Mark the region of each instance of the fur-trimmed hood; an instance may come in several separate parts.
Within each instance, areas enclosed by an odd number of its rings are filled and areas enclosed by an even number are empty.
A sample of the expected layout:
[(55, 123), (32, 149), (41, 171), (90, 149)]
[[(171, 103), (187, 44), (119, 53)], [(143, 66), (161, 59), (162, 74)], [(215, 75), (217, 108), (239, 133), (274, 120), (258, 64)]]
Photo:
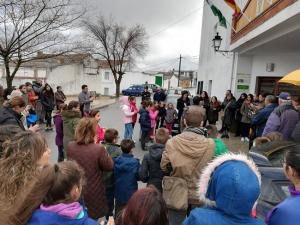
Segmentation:
[(240, 154), (227, 153), (216, 158), (204, 169), (200, 178), (198, 193), (201, 201), (206, 203), (207, 206), (215, 208), (214, 207), (228, 215), (241, 218), (245, 216), (249, 216), (254, 205), (259, 196), (260, 192), (261, 177), (254, 162), (247, 157), (246, 155)]

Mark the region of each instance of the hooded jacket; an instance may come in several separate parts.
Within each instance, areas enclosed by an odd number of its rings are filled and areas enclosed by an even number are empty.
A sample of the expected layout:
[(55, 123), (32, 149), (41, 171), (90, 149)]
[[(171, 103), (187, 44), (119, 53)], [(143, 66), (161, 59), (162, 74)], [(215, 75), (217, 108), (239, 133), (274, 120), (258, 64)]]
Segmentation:
[(160, 165), (161, 160), (163, 151), (164, 151), (165, 145), (161, 144), (154, 144), (149, 147), (149, 153), (145, 154), (144, 158), (143, 159), (142, 164), (139, 171), (139, 174), (141, 181), (147, 183), (148, 185), (152, 184), (153, 185), (160, 191), (162, 191), (162, 182), (163, 176), (167, 174), (165, 173), (161, 170)]
[(137, 112), (131, 112), (131, 110), (130, 105), (128, 100), (128, 96), (122, 96), (120, 99), (120, 105), (121, 105), (120, 107), (122, 111), (122, 120), (124, 124), (132, 123), (132, 116)]
[(132, 154), (124, 154), (123, 152), (123, 154), (115, 159), (114, 160), (115, 164), (114, 168), (115, 190), (115, 195), (116, 201), (122, 204), (126, 204), (134, 192), (138, 189), (138, 185), (137, 182), (139, 179), (139, 175), (138, 175), (140, 164), (138, 159), (134, 158)]
[(252, 218), (251, 213), (253, 207), (260, 194), (260, 175), (256, 166), (253, 161), (249, 160), (245, 155), (229, 153), (221, 156), (212, 161), (203, 171), (199, 184), (199, 194), (200, 200), (206, 202), (206, 208), (197, 208), (192, 211), (188, 218), (184, 221), (183, 225), (261, 225), (265, 224), (262, 221)]
[(161, 165), (160, 163), (161, 168), (164, 172), (168, 172), (168, 164), (170, 163), (172, 168), (171, 177), (178, 177), (182, 178), (186, 180), (188, 185), (189, 203), (192, 204), (200, 204), (199, 200), (197, 196), (197, 184), (202, 170), (213, 157), (215, 145), (213, 139), (206, 138), (205, 136), (189, 131), (184, 131), (184, 132), (170, 139), (167, 143), (164, 151), (162, 156)]
[(9, 107), (2, 107), (0, 110), (0, 125), (15, 125), (19, 127), (23, 130), (25, 131), (25, 129), (22, 120), (21, 120), (23, 116), (22, 114), (18, 113), (11, 108)]
[(140, 116), (139, 118), (139, 122), (141, 127), (141, 130), (144, 132), (149, 132), (151, 128), (151, 122), (149, 113), (146, 109), (142, 108), (141, 108), (139, 112)]

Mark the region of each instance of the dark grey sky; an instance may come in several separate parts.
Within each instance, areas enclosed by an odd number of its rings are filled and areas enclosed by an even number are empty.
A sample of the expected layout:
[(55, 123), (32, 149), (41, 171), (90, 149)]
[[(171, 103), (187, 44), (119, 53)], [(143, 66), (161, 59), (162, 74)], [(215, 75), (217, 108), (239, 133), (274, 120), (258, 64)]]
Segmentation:
[[(140, 68), (146, 65), (151, 65), (168, 60), (174, 59), (181, 54), (187, 57), (190, 56), (197, 56), (199, 52), (203, 0), (82, 0), (83, 4), (86, 4), (90, 15), (93, 16), (102, 15), (106, 17), (112, 15), (115, 20), (126, 25), (131, 25), (139, 23), (144, 25), (150, 38), (149, 39), (149, 51), (147, 56), (139, 61)], [(182, 19), (182, 21), (170, 27), (170, 25)], [(168, 30), (164, 28), (169, 27)]]

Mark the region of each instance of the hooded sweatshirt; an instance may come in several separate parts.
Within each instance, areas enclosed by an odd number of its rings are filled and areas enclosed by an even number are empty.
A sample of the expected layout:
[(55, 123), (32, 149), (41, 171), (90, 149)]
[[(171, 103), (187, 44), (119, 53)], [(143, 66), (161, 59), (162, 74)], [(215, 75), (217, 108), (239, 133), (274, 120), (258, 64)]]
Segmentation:
[(121, 105), (120, 107), (122, 111), (122, 120), (124, 124), (132, 123), (132, 116), (137, 112), (131, 112), (131, 110), (130, 105), (128, 100), (128, 96), (122, 96), (120, 99), (120, 105)]
[(168, 172), (168, 166), (170, 162), (172, 168), (171, 177), (179, 177), (186, 180), (188, 186), (189, 204), (200, 204), (199, 200), (197, 196), (197, 184), (202, 170), (213, 157), (215, 145), (213, 139), (206, 138), (205, 136), (189, 131), (185, 131), (182, 133), (172, 138), (167, 142), (165, 150), (162, 156), (161, 165), (160, 163), (161, 168), (164, 172)]
[(204, 169), (199, 182), (199, 191), (200, 201), (206, 201), (206, 208), (197, 208), (192, 211), (188, 218), (184, 221), (183, 225), (247, 225), (264, 225), (262, 221), (255, 219), (251, 217), (251, 212), (260, 194), (260, 175), (255, 164), (244, 155), (231, 153), (220, 156), (213, 161)]

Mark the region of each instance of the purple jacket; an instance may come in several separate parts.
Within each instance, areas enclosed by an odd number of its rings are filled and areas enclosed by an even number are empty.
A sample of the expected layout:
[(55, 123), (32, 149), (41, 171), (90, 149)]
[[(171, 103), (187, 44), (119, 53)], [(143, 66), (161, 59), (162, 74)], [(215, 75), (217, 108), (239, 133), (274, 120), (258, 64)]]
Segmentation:
[(278, 106), (271, 114), (267, 122), (262, 136), (264, 136), (271, 132), (280, 132), (283, 136), (284, 140), (290, 140), (291, 138), (292, 133), (295, 127), (299, 120), (299, 113), (294, 109), (292, 105), (286, 104), (284, 105)]
[(57, 113), (53, 118), (56, 130), (56, 136), (55, 141), (57, 146), (63, 146), (63, 122), (62, 117), (60, 113)]

